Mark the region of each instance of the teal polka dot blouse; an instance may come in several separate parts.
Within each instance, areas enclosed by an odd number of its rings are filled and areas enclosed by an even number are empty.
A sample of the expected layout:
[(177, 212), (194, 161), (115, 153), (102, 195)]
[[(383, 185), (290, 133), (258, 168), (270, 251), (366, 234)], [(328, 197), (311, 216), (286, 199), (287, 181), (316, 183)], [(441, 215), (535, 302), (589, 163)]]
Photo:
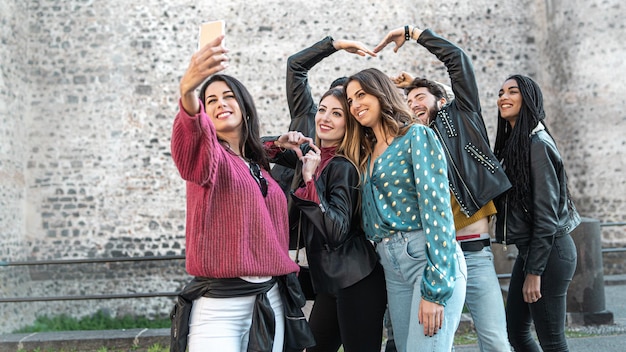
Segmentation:
[(368, 239), (378, 242), (396, 233), (423, 230), (427, 244), (426, 254), (428, 263), (423, 276), (422, 293), (425, 299), (442, 305), (452, 294), (456, 269), (456, 244), (447, 173), (447, 163), (441, 144), (431, 129), (422, 125), (415, 124), (411, 126), (405, 135), (396, 137), (379, 158), (368, 161), (374, 163), (373, 171), (366, 170), (362, 184), (362, 200), (363, 226)]

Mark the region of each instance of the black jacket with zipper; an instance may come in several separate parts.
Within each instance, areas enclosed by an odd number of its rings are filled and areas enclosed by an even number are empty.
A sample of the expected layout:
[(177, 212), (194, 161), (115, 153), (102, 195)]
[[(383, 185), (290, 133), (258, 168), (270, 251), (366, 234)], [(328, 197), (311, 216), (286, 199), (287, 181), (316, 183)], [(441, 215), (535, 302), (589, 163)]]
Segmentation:
[(451, 191), (460, 205), (462, 211), (467, 217), (471, 216), (490, 201), (509, 189), (511, 185), (499, 162), (490, 149), (488, 137), (482, 116), (478, 90), (473, 67), (470, 59), (462, 49), (428, 29), (422, 32), (417, 41), (439, 59), (447, 68), (455, 98), (442, 108), (430, 125), (435, 132), (442, 144), (448, 163), (448, 175)]
[[(370, 274), (376, 266), (378, 259), (372, 243), (366, 239), (361, 223), (359, 174), (355, 166), (343, 156), (334, 156), (314, 181), (320, 204), (291, 195), (295, 208), (302, 213), (299, 217), (300, 233), (304, 241), (313, 287), (316, 293), (335, 293), (339, 290), (355, 284)], [(301, 166), (292, 150), (281, 153), (272, 161), (287, 166)], [(291, 237), (297, 236), (297, 225), (292, 230)]]
[[(315, 125), (314, 121), (317, 110), (317, 106), (312, 97), (311, 92), (311, 88), (309, 84), (308, 73), (314, 66), (330, 55), (338, 51), (332, 46), (333, 40), (329, 35), (313, 45), (302, 50), (290, 56), (287, 61), (286, 80), (286, 85), (287, 99), (291, 118), (290, 121), (289, 130), (302, 132), (306, 137), (314, 137), (315, 133)], [(294, 169), (280, 165), (277, 165), (272, 168), (271, 173), (274, 178), (279, 184), (288, 198), (290, 190), (298, 185), (294, 183)], [(295, 180), (299, 177), (296, 169)]]
[(560, 154), (552, 137), (540, 126), (531, 134), (530, 161), (530, 180), (531, 192), (517, 207), (509, 203), (507, 194), (499, 198), (495, 201), (498, 212), (496, 223), (496, 241), (507, 244), (515, 244), (520, 250), (520, 254), (526, 257), (525, 272), (530, 274), (541, 275), (545, 269), (554, 239), (570, 233), (580, 222), (580, 217), (568, 195), (566, 172)]

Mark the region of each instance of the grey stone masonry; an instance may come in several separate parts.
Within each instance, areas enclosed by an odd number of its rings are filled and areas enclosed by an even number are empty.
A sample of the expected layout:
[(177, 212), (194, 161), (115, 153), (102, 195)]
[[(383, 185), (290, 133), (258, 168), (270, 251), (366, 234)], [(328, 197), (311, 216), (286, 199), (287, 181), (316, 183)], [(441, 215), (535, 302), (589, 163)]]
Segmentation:
[[(545, 91), (547, 123), (556, 138), (570, 178), (570, 189), (582, 215), (605, 222), (626, 221), (625, 135), (625, 12), (622, 0), (524, 0), (511, 2), (477, 0), (408, 2), (400, 0), (345, 2), (323, 0), (169, 1), (2, 0), (0, 10), (0, 262), (32, 260), (167, 255), (185, 254), (185, 187), (170, 157), (170, 132), (178, 108), (179, 82), (196, 47), (199, 23), (224, 18), (231, 66), (224, 72), (239, 78), (249, 89), (261, 114), (263, 134), (278, 134), (287, 130), (289, 115), (284, 89), (287, 57), (326, 36), (362, 41), (373, 48), (390, 29), (407, 24), (430, 28), (460, 45), (472, 57), (490, 139), (495, 139), (497, 90), (509, 74), (520, 73), (534, 77)], [(188, 278), (181, 261), (134, 265), (0, 266), (0, 297), (177, 291)], [(405, 71), (447, 83), (447, 69), (422, 47), (409, 41), (396, 53), (388, 47), (375, 58), (365, 58), (343, 52), (335, 53), (311, 71), (311, 86), (316, 100), (333, 79), (373, 66), (393, 75)], [(0, 334), (32, 323), (37, 315), (68, 314), (79, 317), (104, 308), (117, 315), (134, 314), (166, 317), (173, 301), (164, 297), (132, 300), (104, 300), (0, 303)], [(624, 226), (603, 228), (603, 246), (626, 247)], [(623, 255), (611, 266), (616, 273), (624, 269)]]

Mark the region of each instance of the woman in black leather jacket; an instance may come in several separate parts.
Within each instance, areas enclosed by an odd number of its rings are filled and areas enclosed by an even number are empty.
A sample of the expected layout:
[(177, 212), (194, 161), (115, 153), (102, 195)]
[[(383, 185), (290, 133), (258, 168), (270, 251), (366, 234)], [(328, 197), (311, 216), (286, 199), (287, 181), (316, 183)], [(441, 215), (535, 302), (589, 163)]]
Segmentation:
[[(348, 40), (334, 40), (331, 36), (327, 36), (314, 44), (290, 56), (287, 61), (286, 78), (286, 94), (290, 115), (289, 131), (298, 131), (308, 137), (313, 137), (315, 132), (314, 118), (317, 112), (317, 107), (312, 95), (309, 79), (309, 71), (326, 58), (339, 51), (343, 51), (361, 56), (377, 56), (361, 42)], [(291, 189), (294, 185), (292, 181), (299, 179), (300, 175), (294, 175), (294, 169), (280, 165), (275, 165), (272, 169), (271, 174), (279, 183), (288, 197)], [(347, 77), (338, 77), (330, 84), (329, 89), (342, 86)], [(294, 219), (290, 211), (290, 220)]]
[[(355, 165), (349, 160), (358, 160), (360, 141), (356, 121), (347, 117), (347, 105), (341, 88), (332, 88), (322, 96), (315, 118), (316, 142), (322, 152), (310, 150), (301, 158), (302, 178), (301, 186), (291, 193), (295, 206), (301, 211), (300, 222), (300, 231), (304, 239), (313, 287), (316, 295), (309, 321), (316, 343), (315, 347), (306, 349), (308, 352), (323, 351), (337, 351), (342, 344), (345, 352), (381, 351), (383, 316), (386, 305), (386, 291), (383, 271), (371, 242), (367, 240), (361, 226), (360, 195), (359, 185), (360, 175)], [(285, 164), (289, 159), (297, 161), (292, 150), (286, 150), (273, 161)], [(279, 148), (286, 147), (290, 136), (283, 135), (273, 143)]]
[(516, 245), (520, 251), (513, 268), (507, 299), (507, 328), (510, 342), (516, 351), (540, 351), (531, 334), (530, 326), (533, 320), (541, 348), (545, 351), (568, 351), (564, 330), (566, 307), (566, 293), (576, 267), (576, 248), (569, 234), (579, 223), (580, 219), (569, 196), (566, 173), (563, 162), (555, 143), (548, 130), (542, 123), (545, 117), (542, 94), (538, 85), (528, 77), (515, 74), (506, 80), (499, 92), (498, 105), (498, 126), (494, 153), (501, 160), (513, 187), (496, 201), (497, 210), (496, 237), (499, 242)]

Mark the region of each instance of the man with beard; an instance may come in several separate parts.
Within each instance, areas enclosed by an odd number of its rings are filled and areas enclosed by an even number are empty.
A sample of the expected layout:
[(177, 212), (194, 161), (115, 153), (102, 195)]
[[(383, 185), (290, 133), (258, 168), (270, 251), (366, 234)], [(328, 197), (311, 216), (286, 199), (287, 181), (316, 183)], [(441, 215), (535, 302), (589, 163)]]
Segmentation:
[(397, 86), (404, 89), (410, 108), (419, 120), (432, 128), (442, 144), (448, 163), (448, 174), (456, 237), (462, 248), (467, 264), (466, 304), (473, 318), (481, 351), (509, 351), (504, 308), (500, 287), (493, 263), (493, 255), (490, 248), (489, 219), (497, 211), (492, 200), (512, 187), (500, 164), (490, 149), (486, 128), (482, 117), (478, 91), (474, 70), (469, 56), (459, 47), (428, 29), (424, 30), (411, 26), (405, 26), (391, 31), (373, 51), (379, 53), (388, 43), (395, 42), (395, 52), (407, 41), (412, 39), (432, 53), (447, 67), (454, 99), (447, 101), (444, 89), (437, 82), (422, 78), (415, 79), (404, 73), (393, 79)]

